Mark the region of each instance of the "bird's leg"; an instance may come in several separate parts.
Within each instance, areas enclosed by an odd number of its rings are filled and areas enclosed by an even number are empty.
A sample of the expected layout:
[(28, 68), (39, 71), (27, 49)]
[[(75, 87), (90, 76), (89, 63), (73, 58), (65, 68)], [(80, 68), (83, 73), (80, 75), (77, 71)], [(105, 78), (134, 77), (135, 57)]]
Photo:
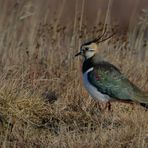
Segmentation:
[(108, 109), (106, 110), (111, 111), (112, 111), (111, 108), (111, 104), (108, 100), (108, 102), (106, 102), (104, 110)]
[(111, 107), (111, 103), (109, 102), (104, 102), (106, 103), (102, 102), (104, 103), (98, 103), (99, 107), (101, 111), (105, 111), (107, 108), (108, 111), (112, 111)]
[(108, 111), (109, 111), (113, 110), (111, 108), (111, 103), (110, 102), (106, 103), (108, 104)]

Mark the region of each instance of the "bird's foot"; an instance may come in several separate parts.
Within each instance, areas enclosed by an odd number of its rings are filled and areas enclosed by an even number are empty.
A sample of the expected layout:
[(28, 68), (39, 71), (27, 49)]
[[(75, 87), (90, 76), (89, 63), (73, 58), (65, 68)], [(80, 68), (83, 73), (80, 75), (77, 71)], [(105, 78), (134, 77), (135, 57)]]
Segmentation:
[(106, 110), (110, 112), (112, 112), (113, 111), (111, 107), (111, 103), (109, 102), (105, 102), (107, 103), (99, 103), (99, 107), (101, 112), (105, 112)]

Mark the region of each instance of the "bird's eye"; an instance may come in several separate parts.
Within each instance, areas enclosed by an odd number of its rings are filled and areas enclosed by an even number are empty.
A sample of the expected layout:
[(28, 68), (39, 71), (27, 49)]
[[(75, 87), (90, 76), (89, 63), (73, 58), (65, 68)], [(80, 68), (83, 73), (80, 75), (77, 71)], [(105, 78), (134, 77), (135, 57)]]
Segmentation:
[(90, 49), (87, 47), (85, 47), (85, 50), (88, 51)]

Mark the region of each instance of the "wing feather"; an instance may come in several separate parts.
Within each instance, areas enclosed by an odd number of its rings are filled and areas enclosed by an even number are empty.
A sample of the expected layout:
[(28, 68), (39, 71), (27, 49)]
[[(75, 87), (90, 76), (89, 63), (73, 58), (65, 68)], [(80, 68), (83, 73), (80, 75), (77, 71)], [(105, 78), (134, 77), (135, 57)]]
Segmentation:
[(134, 87), (132, 86), (134, 86), (119, 70), (113, 65), (107, 62), (99, 62), (94, 68), (92, 72), (91, 70), (88, 74), (88, 78), (89, 82), (93, 84), (101, 93), (109, 95), (111, 97), (122, 100), (132, 100), (132, 99), (134, 95), (134, 90), (133, 92)]

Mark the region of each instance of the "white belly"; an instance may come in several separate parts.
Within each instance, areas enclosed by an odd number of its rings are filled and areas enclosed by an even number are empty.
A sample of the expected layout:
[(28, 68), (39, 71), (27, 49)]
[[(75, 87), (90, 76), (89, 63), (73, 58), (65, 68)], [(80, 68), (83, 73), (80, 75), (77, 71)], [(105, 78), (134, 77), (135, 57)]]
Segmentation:
[(100, 92), (92, 85), (90, 83), (88, 80), (87, 75), (89, 72), (93, 70), (93, 68), (91, 68), (83, 74), (83, 79), (84, 85), (87, 90), (91, 96), (95, 99), (105, 102), (108, 102), (111, 98), (107, 95), (103, 94)]

